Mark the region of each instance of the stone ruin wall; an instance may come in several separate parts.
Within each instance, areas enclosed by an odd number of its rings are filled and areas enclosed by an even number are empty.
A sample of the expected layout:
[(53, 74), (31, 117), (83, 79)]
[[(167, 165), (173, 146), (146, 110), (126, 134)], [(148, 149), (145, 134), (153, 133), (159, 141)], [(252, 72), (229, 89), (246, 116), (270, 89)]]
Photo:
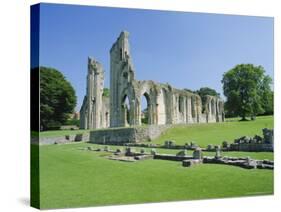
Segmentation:
[[(110, 100), (110, 112), (111, 116), (110, 123), (110, 127), (135, 126), (141, 125), (141, 99), (143, 95), (146, 98), (148, 107), (148, 124), (151, 125), (176, 124), (199, 123), (219, 122), (224, 120), (223, 102), (220, 98), (212, 96), (207, 96), (205, 107), (205, 113), (202, 113), (202, 101), (199, 95), (187, 91), (174, 88), (168, 84), (157, 83), (151, 80), (139, 81), (135, 79), (135, 71), (130, 54), (129, 37), (128, 32), (122, 32), (117, 40), (113, 45), (110, 51), (110, 89), (111, 93)], [(129, 101), (129, 111), (124, 101), (127, 97)], [(129, 119), (127, 116), (129, 113)]]
[(109, 97), (103, 96), (104, 82), (104, 72), (101, 64), (92, 58), (88, 58), (88, 69), (87, 80), (86, 95), (84, 98), (82, 106), (80, 112), (80, 129), (90, 129), (109, 128)]
[[(110, 51), (110, 99), (102, 97), (104, 73), (100, 64), (93, 59), (89, 59), (88, 75), (87, 80), (87, 94), (84, 99), (82, 107), (80, 112), (81, 116), (81, 128), (86, 129), (94, 129), (110, 127), (119, 127), (138, 126), (142, 125), (142, 116), (141, 99), (143, 95), (146, 99), (148, 112), (148, 125), (154, 125), (188, 124), (195, 123), (205, 123), (220, 122), (224, 121), (224, 109), (223, 102), (220, 98), (213, 96), (207, 96), (204, 108), (204, 113), (202, 113), (202, 101), (199, 95), (185, 90), (181, 90), (174, 88), (168, 84), (157, 83), (153, 81), (149, 80), (140, 81), (135, 79), (135, 71), (130, 53), (129, 36), (129, 32), (122, 32), (112, 47)], [(128, 99), (129, 105), (126, 104), (126, 99)]]
[(92, 143), (103, 144), (122, 145), (132, 143), (137, 143), (146, 141), (150, 141), (160, 136), (164, 131), (170, 127), (172, 127), (169, 125), (150, 125), (146, 127), (139, 126), (129, 127), (124, 128), (124, 127), (108, 129), (104, 129), (94, 130), (90, 132), (90, 134), (89, 141)]

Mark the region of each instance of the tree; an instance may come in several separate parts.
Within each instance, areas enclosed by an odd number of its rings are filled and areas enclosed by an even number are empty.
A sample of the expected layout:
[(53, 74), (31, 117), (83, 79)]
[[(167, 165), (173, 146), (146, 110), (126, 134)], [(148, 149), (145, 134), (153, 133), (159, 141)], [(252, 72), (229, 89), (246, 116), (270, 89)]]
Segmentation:
[(142, 111), (142, 115), (141, 120), (142, 124), (148, 124), (148, 108), (146, 108)]
[(192, 89), (184, 88), (183, 90), (193, 93), (195, 92), (191, 90)]
[(56, 128), (65, 123), (69, 119), (69, 114), (73, 112), (76, 105), (76, 97), (75, 92), (72, 86), (58, 70), (51, 68), (44, 67), (40, 67), (40, 119), (41, 123), (40, 124), (42, 129), (44, 130)]
[(110, 92), (109, 88), (104, 88), (103, 91), (103, 96), (108, 97), (109, 97), (110, 93)]
[(205, 110), (205, 105), (207, 98), (206, 96), (208, 95), (215, 96), (219, 97), (221, 95), (217, 92), (215, 92), (217, 91), (213, 89), (208, 87), (203, 87), (198, 90), (194, 92), (196, 93), (201, 97), (202, 103), (202, 112), (206, 111)]
[(269, 104), (269, 95), (272, 91), (271, 92), (270, 86), (272, 82), (271, 78), (265, 74), (265, 69), (261, 66), (255, 66), (252, 64), (241, 64), (236, 66), (232, 69), (225, 73), (224, 73), (222, 81), (224, 94), (227, 98), (225, 105), (226, 110), (228, 114), (235, 115), (242, 117), (242, 120), (246, 120), (246, 117), (249, 116), (254, 117), (259, 114), (264, 114), (266, 107), (270, 107)]
[(269, 76), (265, 76), (263, 82), (261, 86), (261, 91), (262, 99), (261, 97), (262, 102), (262, 106), (264, 110), (264, 115), (272, 115), (273, 113), (274, 104), (273, 106), (274, 95), (273, 91), (271, 89), (270, 85), (272, 85), (272, 80)]

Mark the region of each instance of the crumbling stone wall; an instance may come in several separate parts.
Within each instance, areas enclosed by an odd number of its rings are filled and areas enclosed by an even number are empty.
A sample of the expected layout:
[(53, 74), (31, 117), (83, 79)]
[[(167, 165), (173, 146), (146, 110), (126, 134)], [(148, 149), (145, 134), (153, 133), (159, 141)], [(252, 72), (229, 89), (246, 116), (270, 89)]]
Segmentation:
[(104, 129), (94, 130), (90, 132), (90, 143), (109, 144), (120, 145), (128, 143), (136, 143), (141, 142), (150, 141), (160, 136), (166, 129), (170, 127), (169, 125), (149, 125), (145, 126), (141, 126), (131, 127), (122, 128)]
[(88, 129), (93, 129), (109, 127), (120, 127), (137, 126), (142, 125), (142, 117), (141, 98), (144, 96), (147, 102), (147, 116), (149, 125), (161, 125), (182, 124), (199, 123), (220, 122), (224, 121), (223, 101), (219, 98), (214, 96), (208, 96), (205, 107), (206, 109), (202, 114), (202, 101), (199, 95), (188, 91), (174, 88), (171, 85), (159, 83), (149, 80), (140, 81), (135, 78), (135, 71), (130, 52), (129, 37), (129, 33), (123, 31), (113, 45), (110, 51), (110, 99), (108, 100), (101, 98), (103, 86), (104, 73), (100, 64), (96, 60), (89, 59), (89, 68), (87, 80), (87, 94), (85, 98), (80, 112), (81, 116), (81, 128)]
[(252, 138), (250, 137), (244, 136), (240, 138), (235, 139), (233, 143), (229, 144), (228, 143), (227, 141), (224, 141), (223, 144), (224, 149), (228, 151), (255, 151), (253, 152), (266, 151), (273, 152), (274, 150), (274, 142), (273, 129), (269, 129), (266, 128), (262, 129), (263, 133), (263, 137), (256, 135)]
[(32, 141), (32, 144), (46, 145), (53, 144), (60, 144), (74, 142), (78, 142), (82, 141), (85, 142), (89, 141), (89, 134), (88, 132), (86, 133), (81, 133), (69, 135), (57, 136), (53, 137), (40, 137), (38, 143), (38, 139)]
[[(110, 124), (111, 127), (119, 127), (131, 125), (141, 125), (141, 99), (143, 95), (146, 98), (148, 107), (148, 124), (155, 125), (189, 123), (198, 123), (219, 122), (224, 121), (223, 101), (219, 98), (214, 96), (208, 96), (206, 103), (206, 110), (204, 114), (202, 114), (202, 101), (199, 95), (187, 91), (174, 88), (168, 84), (157, 83), (151, 80), (145, 81), (139, 81), (135, 79), (135, 72), (130, 52), (129, 39), (129, 32), (122, 32), (110, 50), (110, 83), (110, 88), (111, 92), (110, 101), (111, 101), (110, 108), (111, 117)], [(129, 100), (129, 106), (124, 105), (127, 97)]]
[(104, 82), (104, 72), (101, 64), (92, 58), (88, 58), (88, 67), (87, 82), (86, 95), (84, 98), (82, 106), (80, 112), (80, 129), (91, 129), (104, 128), (109, 127), (109, 97), (103, 96)]

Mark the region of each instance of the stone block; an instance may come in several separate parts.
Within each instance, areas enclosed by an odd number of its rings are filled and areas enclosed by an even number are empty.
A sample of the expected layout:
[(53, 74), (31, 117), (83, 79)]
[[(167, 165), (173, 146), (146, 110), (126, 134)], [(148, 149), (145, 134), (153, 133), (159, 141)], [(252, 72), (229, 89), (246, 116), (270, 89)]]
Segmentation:
[(211, 144), (210, 143), (207, 147), (207, 151), (213, 151), (214, 149), (213, 145)]
[(151, 149), (151, 155), (156, 155), (157, 153), (156, 149)]
[(194, 150), (193, 154), (193, 158), (196, 159), (200, 159), (200, 161), (203, 157), (202, 151), (201, 148), (198, 148)]
[(187, 151), (185, 150), (183, 150), (179, 152), (175, 155), (178, 156), (186, 156), (187, 155)]
[(110, 149), (110, 147), (108, 146), (104, 146), (104, 151), (109, 151)]
[(74, 141), (79, 142), (77, 141), (82, 141), (83, 137), (83, 134), (76, 134), (75, 137)]
[(189, 159), (187, 160), (183, 160), (182, 162), (182, 166), (185, 167), (189, 167), (195, 165), (197, 165), (202, 163), (202, 160), (194, 159)]

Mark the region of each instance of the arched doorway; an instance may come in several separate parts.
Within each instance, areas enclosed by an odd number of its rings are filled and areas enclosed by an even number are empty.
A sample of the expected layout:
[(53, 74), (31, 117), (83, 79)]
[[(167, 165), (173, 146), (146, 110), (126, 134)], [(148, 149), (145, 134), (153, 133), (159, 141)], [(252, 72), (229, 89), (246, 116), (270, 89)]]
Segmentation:
[(126, 94), (123, 98), (122, 103), (122, 117), (124, 125), (125, 126), (130, 126), (131, 124), (131, 112), (130, 101), (127, 95)]
[(151, 109), (150, 98), (148, 94), (148, 93), (145, 92), (141, 97), (141, 125), (144, 125), (151, 124)]
[(109, 127), (109, 112), (106, 112), (105, 115), (105, 126), (106, 128)]

